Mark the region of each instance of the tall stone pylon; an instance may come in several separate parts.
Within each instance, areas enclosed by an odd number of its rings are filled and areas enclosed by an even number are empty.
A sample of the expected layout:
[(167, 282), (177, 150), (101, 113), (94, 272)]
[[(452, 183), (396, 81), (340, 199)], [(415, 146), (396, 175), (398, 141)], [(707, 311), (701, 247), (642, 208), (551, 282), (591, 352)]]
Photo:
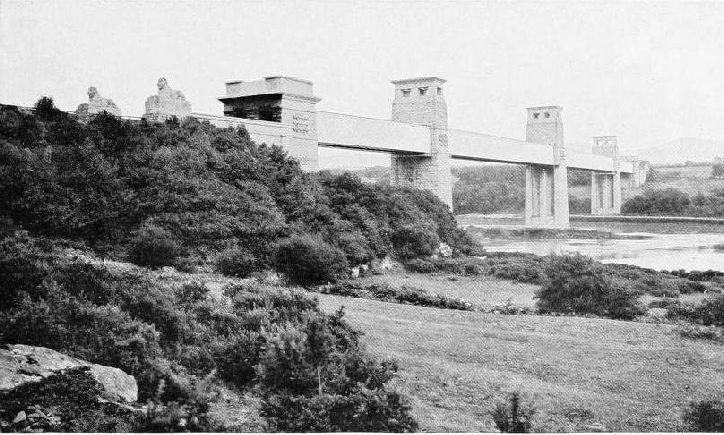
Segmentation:
[(529, 107), (527, 110), (526, 141), (552, 147), (553, 157), (553, 166), (541, 166), (527, 165), (526, 170), (526, 185), (525, 222), (526, 226), (539, 226), (565, 228), (569, 227), (569, 212), (567, 170), (563, 123), (561, 115), (562, 107), (558, 106)]
[(592, 172), (591, 193), (591, 213), (595, 215), (616, 215), (621, 213), (621, 180), (618, 145), (616, 136), (599, 136), (593, 138), (593, 143), (592, 150), (594, 154), (605, 155), (613, 158), (614, 164), (610, 172)]
[(416, 156), (393, 154), (391, 158), (391, 181), (393, 185), (426, 189), (431, 191), (452, 208), (452, 185), (450, 167), (451, 158), (448, 146), (447, 104), (444, 97), (443, 86), (446, 81), (438, 77), (423, 77), (408, 79), (394, 80), (395, 92), (392, 108), (392, 120), (397, 122), (427, 125), (431, 130), (430, 156)]

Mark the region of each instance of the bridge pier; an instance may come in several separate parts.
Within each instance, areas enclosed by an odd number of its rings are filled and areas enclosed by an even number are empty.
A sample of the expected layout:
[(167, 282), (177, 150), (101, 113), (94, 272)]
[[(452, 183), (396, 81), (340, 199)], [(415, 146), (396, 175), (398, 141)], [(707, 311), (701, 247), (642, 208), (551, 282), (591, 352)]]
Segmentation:
[(591, 214), (596, 215), (618, 215), (621, 211), (621, 176), (619, 168), (617, 138), (616, 136), (604, 136), (600, 137), (594, 137), (593, 148), (593, 153), (612, 157), (614, 161), (614, 166), (611, 172), (592, 172), (591, 191)]
[(563, 127), (561, 115), (562, 108), (558, 106), (548, 106), (542, 107), (528, 108), (528, 120), (526, 128), (526, 141), (535, 143), (553, 145), (553, 166), (526, 166), (526, 185), (525, 226), (534, 226), (565, 228), (569, 227), (569, 214), (567, 168), (563, 136)]
[(391, 158), (391, 185), (405, 187), (414, 187), (431, 191), (452, 209), (452, 184), (450, 167), (451, 157), (448, 147), (447, 124), (447, 108), (443, 92), (444, 79), (436, 77), (424, 77), (411, 79), (396, 80), (392, 82), (395, 86), (395, 95), (392, 106), (392, 121), (430, 126), (430, 155), (416, 156), (393, 154)]

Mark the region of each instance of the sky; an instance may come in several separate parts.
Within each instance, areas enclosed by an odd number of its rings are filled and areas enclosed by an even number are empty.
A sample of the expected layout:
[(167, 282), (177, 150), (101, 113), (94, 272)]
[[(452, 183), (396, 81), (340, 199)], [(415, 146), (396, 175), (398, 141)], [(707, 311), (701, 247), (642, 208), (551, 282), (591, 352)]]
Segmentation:
[[(147, 96), (157, 93), (156, 80), (163, 75), (173, 88), (183, 91), (195, 112), (221, 114), (224, 82), (238, 79), (249, 81), (273, 75), (286, 75), (314, 81), (314, 92), (321, 100), (316, 109), (389, 120), (393, 90), (390, 80), (435, 75), (446, 79), (445, 91), (450, 127), (521, 139), (525, 136), (526, 106), (562, 105), (567, 147), (590, 150), (592, 136), (617, 135), (621, 152), (626, 154), (684, 137), (724, 139), (724, 2), (657, 1), (405, 1), (401, 0), (217, 1), (106, 1), (0, 0), (0, 103), (31, 105), (42, 95), (52, 96), (58, 107), (70, 111), (87, 100), (86, 89), (93, 84), (103, 96), (113, 99), (125, 115), (141, 116)], [(368, 153), (360, 156), (339, 150), (320, 150), (321, 166), (383, 164), (390, 158)]]

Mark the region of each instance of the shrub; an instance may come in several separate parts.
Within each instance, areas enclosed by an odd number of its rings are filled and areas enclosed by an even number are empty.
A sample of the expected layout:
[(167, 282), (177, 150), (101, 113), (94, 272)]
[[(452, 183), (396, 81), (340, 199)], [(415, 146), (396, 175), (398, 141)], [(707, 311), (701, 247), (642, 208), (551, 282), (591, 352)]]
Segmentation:
[(489, 255), (484, 262), (488, 274), (498, 278), (511, 280), (519, 282), (541, 284), (545, 279), (546, 273), (544, 268), (545, 260), (537, 256), (522, 254), (508, 254), (500, 253), (496, 255)]
[(217, 271), (225, 275), (243, 278), (247, 277), (252, 273), (261, 269), (261, 265), (255, 256), (249, 252), (241, 248), (230, 248), (221, 253), (217, 258), (216, 263), (216, 267)]
[(690, 430), (696, 432), (724, 432), (724, 400), (720, 399), (707, 399), (709, 400), (696, 401), (690, 402), (689, 407), (684, 411), (683, 420), (688, 425)]
[(450, 309), (465, 310), (469, 311), (473, 309), (472, 304), (461, 299), (448, 297), (441, 295), (431, 295), (424, 290), (413, 287), (403, 286), (399, 289), (385, 283), (377, 283), (365, 286), (362, 286), (350, 281), (323, 286), (319, 288), (320, 293), (349, 297), (356, 297), (398, 303), (402, 303), (420, 306), (443, 308)]
[(180, 304), (185, 305), (193, 305), (207, 298), (209, 290), (204, 283), (194, 281), (183, 285), (177, 290), (177, 298)]
[(334, 282), (347, 275), (349, 266), (344, 253), (338, 248), (330, 245), (319, 238), (308, 235), (293, 236), (279, 244), (274, 261), (275, 267), (286, 275), (290, 282), (305, 285), (329, 282)]
[(141, 228), (132, 242), (129, 252), (129, 260), (135, 264), (156, 269), (165, 266), (172, 265), (178, 255), (179, 249), (178, 243), (169, 232), (159, 227), (151, 225), (148, 225)]
[(712, 325), (722, 327), (724, 327), (724, 294), (720, 294), (718, 295), (706, 298), (696, 310), (696, 317), (705, 325)]
[(374, 258), (374, 254), (369, 247), (365, 238), (361, 233), (357, 231), (343, 233), (336, 237), (336, 244), (345, 254), (349, 264), (353, 265), (366, 264)]
[(397, 366), (389, 361), (376, 362), (360, 351), (356, 335), (342, 319), (342, 313), (338, 311), (333, 317), (311, 312), (296, 328), (288, 327), (269, 337), (257, 367), (258, 379), (263, 390), (262, 415), (266, 417), (273, 431), (307, 431), (330, 432), (353, 431), (414, 431), (418, 426), (409, 414), (410, 408), (397, 393), (385, 390), (385, 386), (397, 370)]
[(689, 325), (682, 325), (679, 330), (680, 335), (685, 338), (718, 341), (724, 341), (724, 329), (719, 327), (713, 326)]
[(428, 257), (433, 255), (438, 248), (440, 241), (434, 230), (423, 226), (411, 224), (412, 225), (406, 225), (400, 228), (393, 233), (391, 238), (396, 253), (398, 257), (404, 260), (411, 259), (417, 257)]
[(179, 257), (173, 262), (173, 266), (178, 272), (189, 273), (194, 273), (196, 269), (196, 265), (192, 259), (188, 257)]
[(431, 262), (427, 260), (419, 258), (415, 258), (408, 261), (404, 264), (406, 269), (412, 272), (421, 273), (432, 273), (437, 270), (436, 266)]
[(35, 239), (30, 238), (27, 232), (19, 232), (0, 241), (0, 309), (18, 304), (23, 298), (28, 297), (35, 301), (45, 296), (45, 287), (42, 282), (52, 270), (54, 259), (52, 255), (53, 246)]
[(527, 404), (521, 403), (520, 394), (516, 392), (511, 394), (506, 402), (497, 403), (492, 413), (493, 420), (499, 430), (504, 433), (527, 433), (531, 431), (535, 409), (532, 404)]
[(602, 265), (590, 259), (580, 255), (566, 256), (553, 256), (549, 265), (546, 269), (547, 280), (543, 287), (537, 292), (538, 301), (537, 306), (540, 312), (586, 313), (619, 319), (629, 320), (645, 312), (638, 302), (636, 293), (628, 289), (605, 274)]

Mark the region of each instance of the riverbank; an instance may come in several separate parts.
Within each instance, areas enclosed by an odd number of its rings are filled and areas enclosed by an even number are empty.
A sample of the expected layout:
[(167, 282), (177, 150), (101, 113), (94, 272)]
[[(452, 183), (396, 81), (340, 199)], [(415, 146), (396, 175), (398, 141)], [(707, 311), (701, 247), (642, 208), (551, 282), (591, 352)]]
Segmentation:
[[(535, 231), (554, 235), (560, 233), (561, 237), (554, 238), (568, 238), (565, 231), (576, 233), (584, 234), (588, 232), (599, 231), (599, 234), (589, 233), (597, 238), (611, 238), (620, 237), (624, 233), (682, 234), (717, 233), (724, 234), (724, 219), (718, 218), (708, 218), (665, 216), (611, 216), (571, 215), (570, 229), (564, 230), (542, 228)], [(461, 227), (498, 228), (515, 231), (525, 229), (523, 216), (518, 214), (462, 214), (455, 217)], [(608, 233), (617, 233), (612, 236)]]

